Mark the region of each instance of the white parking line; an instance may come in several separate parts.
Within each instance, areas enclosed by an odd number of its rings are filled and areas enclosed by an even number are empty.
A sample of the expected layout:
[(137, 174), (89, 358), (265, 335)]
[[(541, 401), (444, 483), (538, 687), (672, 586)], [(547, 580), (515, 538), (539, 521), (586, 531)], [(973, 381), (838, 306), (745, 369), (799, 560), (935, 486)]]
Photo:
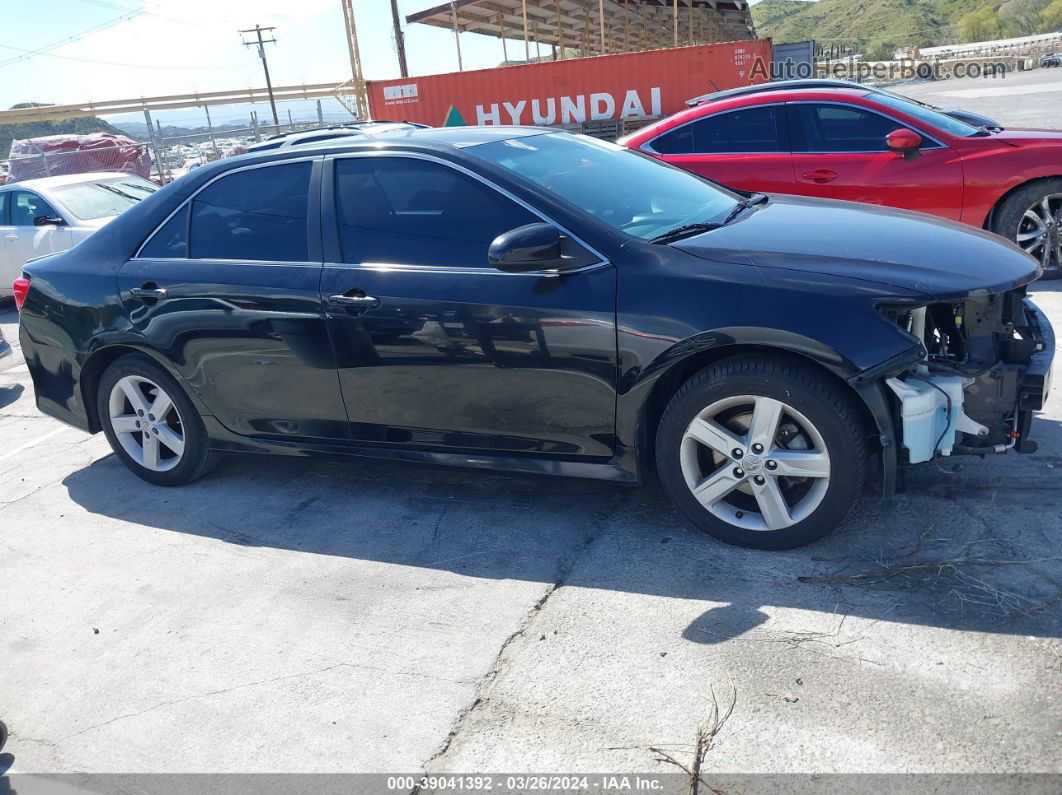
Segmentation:
[(23, 451), (41, 443), (69, 429), (65, 426), (56, 429), (38, 438), (6, 452), (0, 456), (0, 461), (3, 461), (14, 456)]

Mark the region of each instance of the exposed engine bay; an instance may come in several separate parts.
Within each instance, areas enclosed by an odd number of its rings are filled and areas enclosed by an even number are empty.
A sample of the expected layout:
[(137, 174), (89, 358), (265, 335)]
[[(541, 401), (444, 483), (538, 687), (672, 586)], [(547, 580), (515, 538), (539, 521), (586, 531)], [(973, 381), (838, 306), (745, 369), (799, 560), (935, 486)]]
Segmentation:
[(940, 455), (1000, 453), (1012, 449), (1026, 453), (1035, 452), (1036, 444), (1027, 438), (1033, 410), (1041, 409), (1050, 385), (1050, 357), (1054, 347), (1051, 326), (1026, 296), (1024, 287), (1001, 293), (974, 294), (961, 299), (931, 303), (923, 307), (884, 307), (883, 313), (923, 343), (919, 363), (884, 381), (898, 401), (902, 447), (907, 453), (907, 464), (928, 461)]

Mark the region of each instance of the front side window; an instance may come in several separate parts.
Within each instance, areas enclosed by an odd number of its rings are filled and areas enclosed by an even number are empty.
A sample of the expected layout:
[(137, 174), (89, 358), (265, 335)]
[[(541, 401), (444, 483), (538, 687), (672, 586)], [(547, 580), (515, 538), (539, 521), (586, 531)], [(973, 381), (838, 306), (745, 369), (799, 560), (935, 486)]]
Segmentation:
[(661, 154), (768, 153), (779, 152), (785, 149), (782, 138), (779, 134), (780, 122), (784, 117), (782, 106), (773, 105), (749, 108), (716, 114), (690, 123), (666, 133), (652, 141), (651, 147)]
[(308, 261), (308, 231), (307, 212), (311, 162), (301, 162), (255, 168), (223, 176), (197, 194), (191, 204), (190, 257), (200, 259), (232, 259), (241, 260), (303, 262)]
[(38, 195), (28, 191), (15, 191), (11, 193), (10, 222), (12, 226), (34, 226), (35, 219), (42, 216), (58, 217), (58, 214), (51, 205)]
[(471, 146), (466, 152), (507, 169), (570, 206), (573, 212), (587, 213), (599, 221), (623, 232), (648, 240), (684, 224), (722, 222), (737, 205), (739, 196), (707, 180), (621, 146), (585, 136), (562, 133), (544, 133)]
[(921, 103), (917, 103), (899, 95), (880, 89), (867, 98), (874, 101), (912, 116), (920, 121), (957, 137), (969, 137), (982, 134), (978, 128), (947, 115), (937, 109)]
[(793, 151), (830, 153), (857, 152), (888, 152), (885, 139), (888, 134), (905, 126), (895, 120), (867, 110), (849, 105), (804, 103), (792, 103), (791, 108), (799, 134)]
[(519, 226), (539, 222), (539, 218), (498, 191), (451, 167), (418, 159), (395, 157), (338, 158), (335, 165), (336, 210), (342, 260), (351, 263), (378, 263), (475, 267), (487, 267), (487, 249), (496, 236)]

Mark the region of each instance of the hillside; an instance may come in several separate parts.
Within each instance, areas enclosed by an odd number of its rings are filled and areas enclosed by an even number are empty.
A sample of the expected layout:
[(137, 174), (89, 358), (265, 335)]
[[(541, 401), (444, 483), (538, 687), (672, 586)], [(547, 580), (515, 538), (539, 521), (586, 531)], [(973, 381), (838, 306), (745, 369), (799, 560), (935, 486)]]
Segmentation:
[(961, 18), (967, 13), (987, 6), (994, 9), (993, 0), (880, 0), (872, 5), (860, 0), (820, 0), (814, 3), (803, 0), (764, 0), (750, 8), (758, 35), (783, 42), (813, 39), (825, 46), (836, 43), (851, 46), (859, 52), (869, 51), (880, 56), (897, 46), (928, 46), (954, 39)]
[[(12, 140), (60, 134), (84, 134), (94, 132), (106, 132), (116, 134), (123, 134), (117, 128), (96, 117), (88, 117), (55, 122), (35, 122), (13, 125), (0, 125), (0, 159), (6, 158), (10, 150)], [(29, 102), (12, 106), (13, 109), (35, 106)]]
[(895, 45), (926, 45), (936, 42), (943, 21), (931, 0), (880, 0), (872, 5), (859, 0), (821, 0), (814, 2), (799, 0), (765, 0), (751, 8), (758, 34), (782, 42), (814, 39), (819, 43), (840, 42), (859, 49), (872, 48), (875, 43), (888, 41)]

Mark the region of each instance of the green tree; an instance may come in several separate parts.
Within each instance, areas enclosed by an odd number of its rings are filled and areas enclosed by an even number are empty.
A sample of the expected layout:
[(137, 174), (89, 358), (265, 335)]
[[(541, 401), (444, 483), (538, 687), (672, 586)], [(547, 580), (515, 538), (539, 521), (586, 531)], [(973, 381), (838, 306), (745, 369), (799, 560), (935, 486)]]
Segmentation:
[[(892, 60), (897, 47), (896, 43), (890, 40), (879, 40), (869, 45), (864, 54), (865, 59), (871, 61), (883, 61)], [(1057, 0), (1057, 2), (1062, 2), (1062, 0)]]
[(1003, 24), (1006, 32), (1015, 36), (1027, 36), (1037, 33), (1041, 28), (1041, 12), (1047, 4), (1048, 0), (1010, 0), (1001, 6), (999, 17)]
[(960, 36), (964, 42), (974, 42), (990, 40), (1002, 37), (1003, 33), (1003, 25), (996, 11), (990, 7), (986, 7), (966, 14), (959, 21)]
[(1040, 13), (1040, 32), (1050, 32), (1062, 30), (1062, 0), (1054, 0)]

